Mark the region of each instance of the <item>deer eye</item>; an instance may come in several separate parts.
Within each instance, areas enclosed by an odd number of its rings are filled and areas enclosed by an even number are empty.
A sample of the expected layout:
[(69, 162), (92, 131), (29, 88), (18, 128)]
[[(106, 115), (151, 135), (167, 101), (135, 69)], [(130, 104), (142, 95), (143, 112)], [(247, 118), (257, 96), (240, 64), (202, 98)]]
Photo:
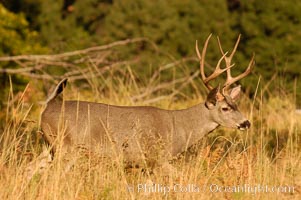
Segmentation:
[(222, 107), (222, 111), (226, 112), (232, 110), (228, 107)]

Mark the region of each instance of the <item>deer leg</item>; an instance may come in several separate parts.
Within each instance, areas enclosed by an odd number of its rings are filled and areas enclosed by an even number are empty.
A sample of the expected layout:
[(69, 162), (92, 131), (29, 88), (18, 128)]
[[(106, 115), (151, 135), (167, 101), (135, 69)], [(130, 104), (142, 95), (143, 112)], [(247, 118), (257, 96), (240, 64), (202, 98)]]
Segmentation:
[(43, 151), (37, 158), (30, 162), (28, 166), (26, 167), (25, 172), (27, 180), (31, 180), (34, 175), (36, 174), (40, 174), (44, 172), (44, 171), (48, 169), (52, 161), (52, 157), (48, 149), (45, 148)]

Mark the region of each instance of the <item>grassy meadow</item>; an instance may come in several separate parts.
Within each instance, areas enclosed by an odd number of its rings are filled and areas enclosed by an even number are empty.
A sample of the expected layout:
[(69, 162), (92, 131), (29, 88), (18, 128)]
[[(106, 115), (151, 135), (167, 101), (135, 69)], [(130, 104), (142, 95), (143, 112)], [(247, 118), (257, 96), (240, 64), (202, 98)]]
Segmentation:
[[(11, 82), (8, 98), (5, 103), (6, 109), (1, 115), (2, 120), (0, 142), (0, 199), (122, 199), (301, 199), (301, 173), (301, 115), (296, 113), (295, 94), (291, 94), (284, 91), (271, 91), (268, 85), (262, 84), (264, 78), (258, 78), (257, 89), (252, 94), (244, 93), (238, 103), (240, 109), (252, 123), (250, 130), (244, 131), (234, 130), (221, 127), (208, 135), (193, 149), (189, 158), (176, 160), (173, 165), (177, 170), (167, 176), (158, 170), (156, 174), (148, 174), (139, 169), (124, 170), (121, 154), (108, 160), (91, 152), (86, 154), (76, 153), (74, 163), (67, 171), (63, 155), (58, 152), (49, 166), (45, 166), (44, 171), (35, 173), (31, 179), (27, 179), (27, 168), (38, 159), (40, 154), (45, 148), (49, 148), (45, 143), (39, 128), (39, 118), (49, 91), (55, 86), (55, 82), (32, 79), (23, 92), (14, 92), (14, 81)], [(183, 73), (182, 77), (163, 82), (158, 78), (164, 70), (171, 70), (175, 67), (187, 67), (185, 63), (164, 65), (155, 71), (146, 80), (141, 80), (132, 69), (130, 64), (125, 64), (97, 77), (87, 78), (79, 82), (71, 79), (64, 93), (66, 99), (76, 99), (122, 105), (149, 105), (167, 109), (182, 109), (204, 101), (206, 94), (205, 87), (201, 84), (197, 74)], [(275, 77), (269, 84), (281, 82), (281, 77)], [(95, 74), (97, 71), (92, 64), (88, 73)], [(241, 87), (247, 88), (247, 84)], [(240, 191), (235, 190), (240, 187)]]

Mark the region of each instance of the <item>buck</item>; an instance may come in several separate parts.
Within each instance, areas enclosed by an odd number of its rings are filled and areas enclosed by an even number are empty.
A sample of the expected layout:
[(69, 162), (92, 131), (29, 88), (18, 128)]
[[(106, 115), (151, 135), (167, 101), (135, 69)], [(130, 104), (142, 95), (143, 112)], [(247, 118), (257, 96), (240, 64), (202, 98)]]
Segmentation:
[[(102, 153), (107, 156), (113, 156), (112, 152), (116, 152), (123, 155), (124, 160), (128, 163), (138, 163), (142, 160), (149, 165), (153, 166), (154, 163), (160, 163), (162, 159), (166, 161), (175, 157), (185, 151), (209, 133), (221, 126), (244, 130), (250, 128), (250, 123), (239, 110), (235, 102), (239, 96), (242, 87), (237, 86), (232, 89), (229, 87), (249, 74), (254, 64), (254, 54), (246, 70), (241, 74), (235, 77), (231, 77), (231, 69), (234, 65), (231, 62), (240, 40), (240, 35), (229, 57), (223, 50), (219, 40), (218, 41), (220, 51), (222, 55), (217, 64), (213, 73), (207, 77), (205, 74), (205, 57), (210, 36), (206, 39), (201, 55), (198, 49), (198, 45), (196, 41), (196, 52), (200, 62), (200, 72), (203, 83), (209, 89), (209, 93), (205, 102), (183, 110), (167, 110), (146, 106), (120, 106), (81, 101), (62, 101), (58, 97), (64, 89), (67, 83), (67, 79), (62, 80), (47, 100), (47, 105), (42, 114), (41, 121), (41, 127), (46, 139), (53, 147), (54, 152), (58, 150), (59, 140), (61, 141), (62, 149), (69, 151), (78, 147), (83, 147), (90, 151), (97, 151)], [(227, 78), (223, 86), (212, 87), (209, 82), (216, 78), (224, 72), (227, 74)], [(221, 68), (222, 60), (225, 64), (225, 68)]]

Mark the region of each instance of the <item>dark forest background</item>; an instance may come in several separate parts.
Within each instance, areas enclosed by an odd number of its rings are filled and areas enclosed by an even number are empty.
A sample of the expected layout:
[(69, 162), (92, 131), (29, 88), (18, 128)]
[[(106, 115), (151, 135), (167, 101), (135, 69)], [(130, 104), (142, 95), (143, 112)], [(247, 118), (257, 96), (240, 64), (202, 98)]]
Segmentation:
[[(214, 64), (220, 56), (215, 37), (219, 36), (225, 49), (231, 49), (240, 33), (242, 37), (235, 59), (238, 71), (243, 71), (254, 52), (256, 56), (256, 64), (252, 77), (245, 79), (242, 84), (249, 86), (251, 92), (255, 90), (259, 77), (261, 77), (261, 84), (267, 84), (277, 75), (277, 79), (270, 87), (282, 93), (296, 93), (297, 102), (300, 106), (301, 82), (300, 84), (301, 62), (301, 1), (297, 0), (280, 1), (270, 0), (251, 0), (247, 1), (239, 0), (217, 0), (213, 1), (207, 0), (154, 0), (150, 1), (144, 0), (82, 0), (0, 0), (0, 57), (28, 54), (52, 54), (66, 52), (111, 43), (115, 41), (131, 38), (144, 37), (155, 43), (167, 56), (160, 54), (154, 56), (152, 51), (142, 45), (134, 49), (123, 48), (122, 54), (116, 60), (139, 54), (143, 60), (144, 66), (137, 66), (137, 73), (149, 73), (148, 66), (155, 66), (175, 60), (188, 57), (195, 57), (195, 41), (198, 40), (200, 47), (211, 32), (214, 37), (209, 44), (215, 47), (209, 50), (207, 58), (208, 63)], [(13, 75), (14, 80), (21, 89), (26, 83), (29, 78)], [(9, 85), (8, 74), (2, 72), (0, 86), (6, 89)], [(7, 62), (1, 62), (0, 69), (19, 67), (15, 63)], [(198, 68), (198, 62), (190, 64), (192, 72)], [(2, 93), (0, 98), (4, 98)]]

